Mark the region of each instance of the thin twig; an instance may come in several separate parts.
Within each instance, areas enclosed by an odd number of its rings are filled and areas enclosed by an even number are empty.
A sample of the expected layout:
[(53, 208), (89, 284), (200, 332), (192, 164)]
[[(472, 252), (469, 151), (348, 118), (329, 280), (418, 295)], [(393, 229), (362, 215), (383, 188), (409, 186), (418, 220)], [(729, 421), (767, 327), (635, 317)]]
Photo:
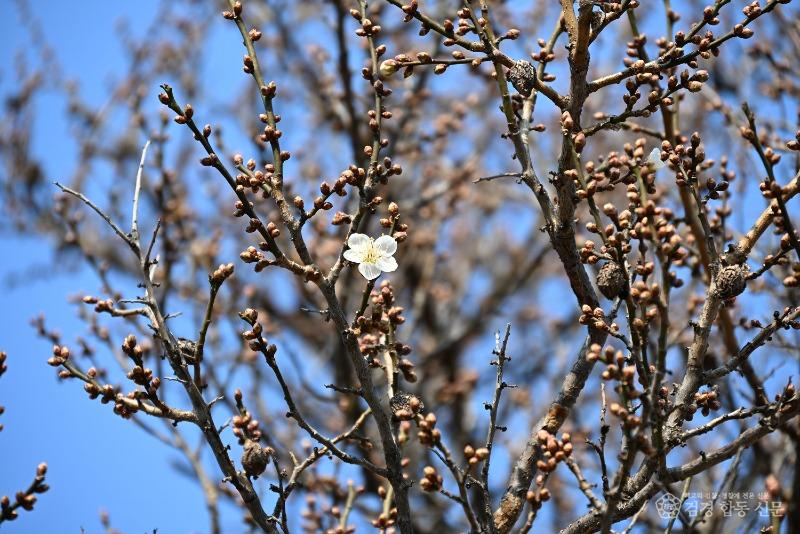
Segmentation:
[(490, 181), (502, 178), (510, 177), (517, 178), (521, 178), (522, 174), (518, 172), (507, 172), (503, 173), (494, 175), (480, 177), (474, 180), (473, 179), (473, 183), (477, 183)]
[(132, 239), (131, 235), (124, 232), (108, 215), (89, 199), (81, 193), (63, 185), (58, 182), (54, 182), (55, 185), (64, 192), (82, 201), (100, 216), (117, 235), (133, 250), (135, 254), (139, 255), (139, 248), (136, 242)]
[(144, 169), (147, 150), (150, 144), (150, 140), (147, 140), (142, 150), (141, 157), (136, 176), (135, 183), (131, 221), (131, 235), (133, 240), (138, 242), (139, 234), (138, 220), (139, 208), (139, 201), (141, 189), (143, 169)]

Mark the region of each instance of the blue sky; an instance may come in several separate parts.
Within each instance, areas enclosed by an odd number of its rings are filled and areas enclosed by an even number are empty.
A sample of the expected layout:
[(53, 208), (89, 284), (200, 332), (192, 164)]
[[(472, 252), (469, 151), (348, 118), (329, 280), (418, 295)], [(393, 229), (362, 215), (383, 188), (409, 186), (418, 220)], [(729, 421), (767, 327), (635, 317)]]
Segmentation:
[[(171, 464), (178, 456), (133, 425), (111, 414), (111, 406), (89, 401), (77, 383), (58, 384), (54, 370), (44, 363), (50, 352), (50, 345), (36, 337), (29, 319), (46, 310), (50, 324), (62, 332), (83, 329), (66, 297), (80, 288), (96, 288), (97, 280), (83, 269), (54, 269), (48, 244), (39, 237), (27, 238), (13, 237), (6, 233), (0, 236), (2, 290), (0, 312), (0, 348), (8, 353), (8, 370), (0, 380), (0, 403), (7, 409), (0, 419), (5, 428), (0, 434), (0, 494), (11, 494), (28, 486), (38, 463), (47, 460), (50, 491), (40, 496), (34, 513), (23, 512), (19, 520), (3, 525), (5, 533), (79, 532), (81, 526), (89, 533), (102, 531), (98, 514), (101, 507), (110, 513), (112, 524), (127, 532), (206, 532), (208, 523), (197, 483), (176, 473)], [(122, 74), (121, 48), (114, 34), (114, 21), (126, 17), (133, 32), (142, 31), (151, 21), (157, 2), (31, 2), (41, 23), (65, 71), (78, 77), (83, 97), (102, 99), (110, 76)], [(38, 153), (48, 151), (48, 175), (57, 180), (60, 169), (70, 170), (76, 154), (63, 118), (66, 103), (52, 94), (39, 98), (35, 142)], [(20, 22), (19, 11), (5, 1), (0, 19), (0, 90), (4, 95), (14, 80), (13, 57), (28, 37)], [(227, 514), (224, 523), (233, 532), (241, 529), (238, 517)], [(31, 269), (43, 276), (25, 277), (25, 284), (9, 284)]]

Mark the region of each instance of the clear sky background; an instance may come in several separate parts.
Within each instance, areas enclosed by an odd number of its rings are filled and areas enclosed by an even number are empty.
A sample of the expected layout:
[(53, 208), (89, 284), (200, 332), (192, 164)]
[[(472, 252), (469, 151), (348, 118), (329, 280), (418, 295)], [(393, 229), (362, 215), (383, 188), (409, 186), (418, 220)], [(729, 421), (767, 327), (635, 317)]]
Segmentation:
[[(28, 486), (40, 461), (47, 461), (50, 491), (40, 496), (34, 512), (21, 512), (20, 519), (2, 525), (4, 533), (44, 533), (79, 532), (81, 527), (88, 533), (101, 532), (99, 509), (108, 510), (113, 525), (126, 532), (207, 532), (208, 523), (201, 493), (196, 482), (177, 473), (170, 463), (178, 458), (170, 449), (110, 412), (111, 406), (89, 401), (78, 383), (58, 384), (54, 370), (45, 364), (52, 347), (36, 336), (29, 320), (45, 310), (51, 324), (63, 332), (83, 328), (66, 297), (80, 288), (96, 288), (97, 279), (83, 268), (55, 268), (49, 244), (38, 236), (25, 239), (5, 233), (0, 236), (0, 349), (8, 352), (8, 370), (0, 380), (0, 402), (6, 409), (0, 420), (5, 427), (0, 434), (0, 494), (11, 494)], [(152, 22), (156, 1), (119, 2), (83, 1), (22, 2), (34, 10), (64, 70), (79, 80), (83, 97), (103, 99), (110, 75), (120, 77), (127, 63), (122, 61), (122, 48), (114, 35), (115, 21), (126, 18), (133, 33), (139, 34)], [(36, 153), (49, 153), (46, 169), (53, 181), (73, 167), (75, 153), (64, 118), (65, 101), (50, 94), (39, 99), (35, 139)], [(21, 25), (20, 12), (11, 0), (0, 1), (0, 95), (4, 95), (15, 82), (13, 67), (16, 53), (25, 46), (28, 35)], [(225, 531), (242, 532), (242, 524), (235, 514), (223, 514)], [(221, 53), (233, 53), (238, 41), (215, 39)]]

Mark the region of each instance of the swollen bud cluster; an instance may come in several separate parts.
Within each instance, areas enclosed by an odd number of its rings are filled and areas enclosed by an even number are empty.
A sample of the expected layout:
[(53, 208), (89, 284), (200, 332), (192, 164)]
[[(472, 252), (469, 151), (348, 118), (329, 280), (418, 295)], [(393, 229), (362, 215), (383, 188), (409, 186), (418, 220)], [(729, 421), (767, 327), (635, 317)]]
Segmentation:
[(218, 287), (228, 278), (234, 273), (234, 264), (229, 263), (227, 264), (221, 264), (209, 277), (209, 281), (212, 286)]
[(398, 391), (390, 400), (390, 406), (393, 418), (401, 421), (405, 421), (414, 419), (424, 407), (422, 401), (415, 395), (402, 391)]
[(538, 460), (536, 465), (539, 470), (545, 473), (549, 473), (555, 470), (558, 463), (565, 461), (572, 454), (573, 448), (571, 441), (571, 435), (568, 433), (563, 433), (560, 440), (545, 429), (541, 429), (537, 434), (537, 440), (542, 450), (543, 459)]
[(464, 448), (464, 456), (470, 466), (473, 466), (485, 460), (489, 457), (489, 449), (485, 447), (481, 447), (477, 449), (468, 444)]
[(442, 487), (443, 480), (442, 476), (438, 474), (435, 468), (431, 466), (426, 466), (423, 470), (423, 477), (420, 481), (420, 487), (423, 491), (430, 492), (438, 492)]
[(56, 345), (53, 348), (53, 356), (47, 360), (48, 364), (54, 367), (58, 367), (64, 363), (68, 360), (70, 356), (70, 352), (68, 348), (69, 347)]

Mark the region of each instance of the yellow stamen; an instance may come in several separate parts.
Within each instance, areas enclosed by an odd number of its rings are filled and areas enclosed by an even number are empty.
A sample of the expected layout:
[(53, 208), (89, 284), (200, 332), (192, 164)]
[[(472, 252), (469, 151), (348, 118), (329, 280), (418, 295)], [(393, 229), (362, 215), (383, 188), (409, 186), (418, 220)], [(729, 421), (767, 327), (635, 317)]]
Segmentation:
[(379, 257), (379, 253), (377, 249), (371, 243), (367, 250), (364, 256), (363, 263), (374, 264)]

